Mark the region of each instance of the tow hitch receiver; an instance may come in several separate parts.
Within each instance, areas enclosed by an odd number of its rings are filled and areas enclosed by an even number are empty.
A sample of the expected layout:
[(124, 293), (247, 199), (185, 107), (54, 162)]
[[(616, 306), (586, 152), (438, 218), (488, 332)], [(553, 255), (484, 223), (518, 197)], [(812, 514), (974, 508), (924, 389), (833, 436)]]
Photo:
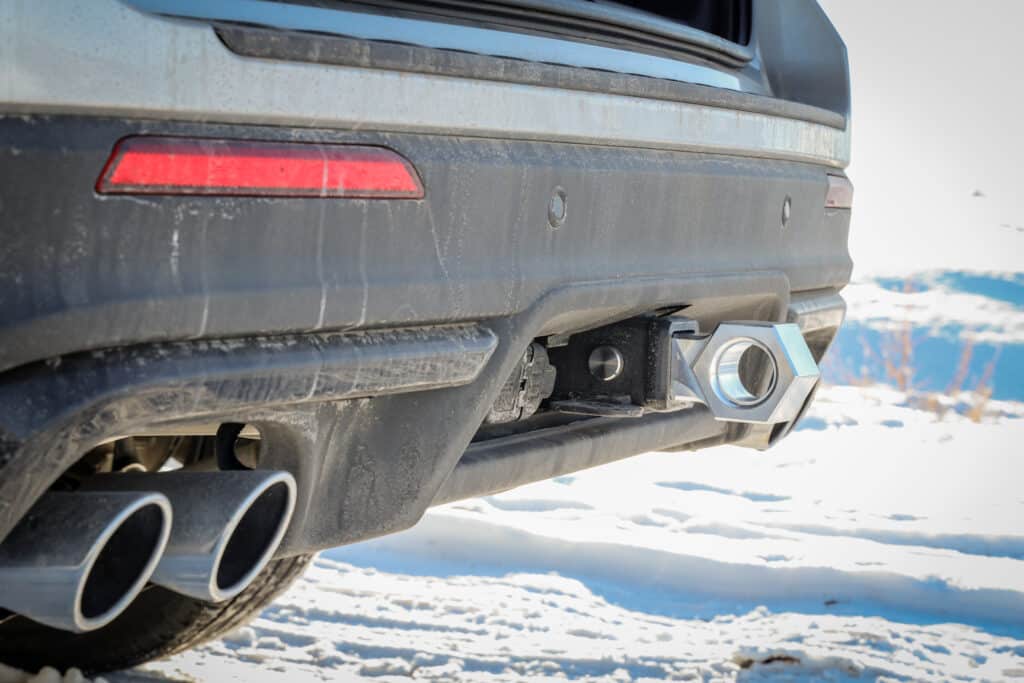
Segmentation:
[(797, 323), (748, 322), (721, 322), (711, 334), (701, 333), (696, 320), (674, 316), (635, 318), (573, 336), (565, 347), (549, 349), (552, 363), (557, 369), (557, 381), (549, 406), (556, 411), (635, 418), (647, 412), (669, 412), (697, 404), (705, 405), (717, 420), (770, 425), (795, 421), (820, 377), (819, 369)]

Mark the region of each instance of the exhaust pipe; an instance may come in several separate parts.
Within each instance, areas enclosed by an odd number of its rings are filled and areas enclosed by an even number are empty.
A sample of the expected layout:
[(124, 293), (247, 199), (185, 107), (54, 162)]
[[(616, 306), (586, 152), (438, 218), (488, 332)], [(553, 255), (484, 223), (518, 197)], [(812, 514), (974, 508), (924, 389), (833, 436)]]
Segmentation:
[(211, 602), (228, 600), (242, 591), (269, 562), (285, 534), (295, 506), (296, 490), (294, 479), (289, 473), (281, 471), (179, 471), (149, 474), (122, 473), (96, 476), (84, 483), (85, 488), (104, 491), (145, 490), (159, 491), (169, 499), (175, 512), (174, 523), (166, 549), (151, 578), (154, 583), (191, 597)]
[(171, 506), (165, 496), (151, 491), (136, 492), (51, 492), (43, 495), (0, 545), (0, 606), (45, 625), (73, 632), (84, 632), (102, 627), (118, 616), (140, 592), (156, 567), (169, 538), (172, 516)]

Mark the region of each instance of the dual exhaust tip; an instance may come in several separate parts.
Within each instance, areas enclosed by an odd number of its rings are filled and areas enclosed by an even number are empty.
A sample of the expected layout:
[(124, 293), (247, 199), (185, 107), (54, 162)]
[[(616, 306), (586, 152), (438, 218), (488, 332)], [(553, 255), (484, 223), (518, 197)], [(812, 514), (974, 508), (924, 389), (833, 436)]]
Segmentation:
[(218, 602), (232, 598), (245, 589), (271, 559), (286, 531), (295, 506), (296, 490), (294, 479), (285, 471), (175, 472), (152, 474), (114, 474), (92, 477), (76, 492), (47, 492), (0, 545), (0, 606), (45, 625), (78, 633), (103, 627), (124, 611), (149, 581), (201, 601)]

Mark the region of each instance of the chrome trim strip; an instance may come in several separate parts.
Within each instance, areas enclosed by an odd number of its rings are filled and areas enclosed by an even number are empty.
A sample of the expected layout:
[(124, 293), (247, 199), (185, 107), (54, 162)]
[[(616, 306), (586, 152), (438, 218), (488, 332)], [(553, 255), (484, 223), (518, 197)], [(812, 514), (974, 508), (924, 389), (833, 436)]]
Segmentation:
[(19, 113), (88, 113), (118, 116), (315, 127), (350, 128), (681, 150), (810, 161), (843, 168), (849, 157), (849, 132), (804, 121), (701, 105), (509, 83), (296, 62), (279, 62), (238, 56), (227, 49), (208, 25), (148, 15), (113, 0), (39, 0), (0, 4), (0, 111)]

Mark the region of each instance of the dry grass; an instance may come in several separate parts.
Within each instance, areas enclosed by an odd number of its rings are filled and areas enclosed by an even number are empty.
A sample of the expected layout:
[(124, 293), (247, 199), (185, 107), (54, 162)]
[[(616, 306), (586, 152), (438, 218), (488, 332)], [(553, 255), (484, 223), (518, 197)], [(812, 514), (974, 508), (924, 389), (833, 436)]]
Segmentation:
[[(916, 349), (920, 340), (916, 338), (911, 320), (904, 320), (896, 331), (883, 337), (886, 341), (879, 347), (874, 346), (865, 334), (861, 334), (859, 340), (865, 362), (863, 367), (854, 370), (834, 355), (829, 360), (829, 372), (845, 385), (866, 386), (878, 383), (878, 379), (870, 374), (869, 367), (875, 362), (885, 371), (883, 381), (904, 392), (915, 406), (933, 412), (941, 419), (949, 410), (955, 410), (977, 423), (989, 414), (987, 408), (993, 392), (992, 381), (1001, 350), (1000, 346), (986, 365), (979, 379), (971, 386), (967, 383), (976, 345), (973, 337), (969, 334), (965, 336), (956, 364), (956, 373), (944, 392), (923, 390), (915, 384), (916, 368)], [(903, 293), (911, 294), (915, 291), (914, 285), (908, 281), (903, 285)]]

